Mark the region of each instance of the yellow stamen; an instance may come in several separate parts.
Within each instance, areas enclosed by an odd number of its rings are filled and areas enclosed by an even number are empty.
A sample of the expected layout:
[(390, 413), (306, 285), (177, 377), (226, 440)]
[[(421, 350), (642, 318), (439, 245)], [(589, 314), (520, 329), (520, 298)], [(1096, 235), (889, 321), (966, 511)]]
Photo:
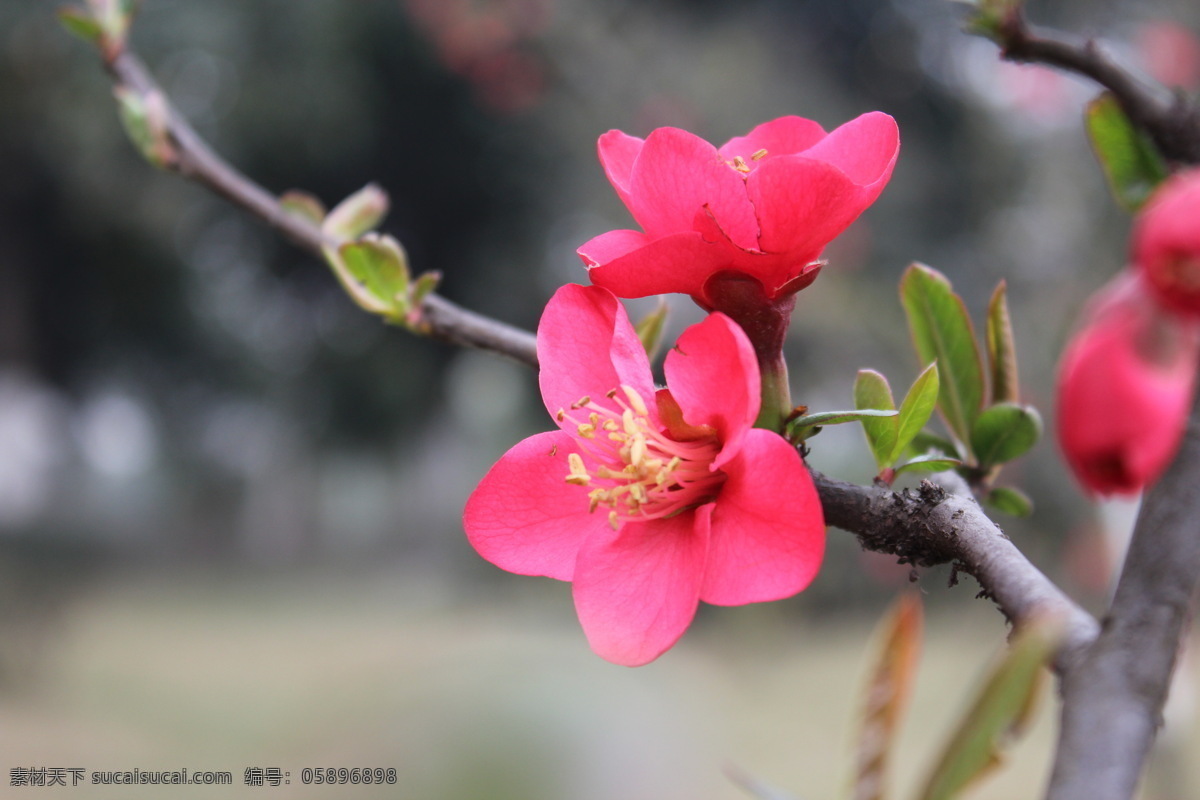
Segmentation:
[(759, 161), (760, 160), (768, 155), (768, 151), (765, 149), (761, 149), (752, 154), (751, 159), (755, 161)]
[(587, 471), (582, 459), (578, 453), (572, 453), (568, 455), (568, 464), (570, 472), (564, 480), (571, 485), (585, 486), (591, 482), (591, 476)]

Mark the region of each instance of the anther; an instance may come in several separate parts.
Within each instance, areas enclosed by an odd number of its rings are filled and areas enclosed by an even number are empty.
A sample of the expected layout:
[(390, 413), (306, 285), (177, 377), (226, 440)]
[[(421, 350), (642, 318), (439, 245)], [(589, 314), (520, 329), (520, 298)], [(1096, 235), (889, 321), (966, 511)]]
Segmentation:
[(768, 155), (768, 151), (764, 148), (757, 151), (751, 155), (751, 159), (755, 161), (759, 161), (760, 160)]

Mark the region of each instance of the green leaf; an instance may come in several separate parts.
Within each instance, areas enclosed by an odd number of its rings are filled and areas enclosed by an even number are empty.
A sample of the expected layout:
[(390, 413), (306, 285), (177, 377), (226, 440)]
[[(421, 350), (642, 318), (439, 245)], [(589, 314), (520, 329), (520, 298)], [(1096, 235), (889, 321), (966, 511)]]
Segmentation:
[(668, 307), (664, 299), (660, 298), (655, 309), (640, 319), (635, 326), (637, 334), (650, 360), (653, 361), (659, 350), (665, 330), (665, 325), (668, 314)]
[(114, 90), (114, 95), (118, 102), (118, 110), (121, 121), (131, 141), (147, 161), (158, 168), (166, 167), (175, 161), (177, 154), (170, 138), (167, 121), (169, 113), (165, 98), (160, 92), (154, 91), (141, 95), (123, 86), (117, 86)]
[(354, 240), (376, 227), (387, 213), (389, 204), (387, 194), (374, 183), (367, 185), (342, 201), (326, 217), (322, 229), (327, 235), (339, 240)]
[(875, 637), (879, 641), (878, 650), (863, 693), (863, 712), (856, 745), (855, 772), (851, 794), (857, 800), (882, 800), (885, 796), (887, 762), (893, 748), (901, 717), (911, 695), (921, 646), (923, 618), (920, 596), (914, 593), (905, 593), (897, 599), (879, 625)]
[(969, 33), (986, 37), (1003, 44), (1003, 33), (1010, 20), (1018, 14), (1025, 0), (977, 0), (973, 3), (976, 12), (967, 19), (966, 28)]
[[(888, 381), (883, 375), (873, 370), (858, 370), (854, 388), (855, 407), (859, 410), (895, 410), (896, 406)], [(898, 433), (898, 424), (897, 417), (867, 417), (861, 420), (866, 437), (878, 467), (882, 470), (890, 466)]]
[(985, 338), (990, 370), (992, 403), (1016, 402), (1019, 398), (1018, 368), (1012, 326), (1006, 300), (1006, 282), (1002, 280), (995, 290), (989, 303)]
[(917, 377), (900, 406), (896, 440), (889, 463), (894, 462), (917, 434), (922, 430), (929, 420), (936, 406), (939, 393), (939, 376), (936, 362), (931, 364)]
[(1112, 93), (1105, 92), (1089, 103), (1085, 111), (1085, 124), (1093, 150), (1102, 167), (1114, 198), (1128, 211), (1135, 211), (1142, 206), (1154, 189), (1166, 178), (1168, 173), (1164, 160), (1145, 133), (1133, 125)]
[(1048, 620), (1029, 624), (1015, 635), (1007, 652), (992, 670), (970, 709), (960, 722), (932, 773), (921, 796), (922, 800), (951, 800), (958, 797), (964, 789), (999, 764), (1003, 748), (1022, 733), (1031, 720), (1039, 690), (1045, 678), (1044, 666), (1052, 656), (1061, 637), (1061, 626)]
[(984, 501), (987, 505), (1003, 513), (1017, 517), (1027, 517), (1033, 512), (1033, 504), (1029, 497), (1019, 490), (1008, 487), (995, 487), (985, 496)]
[(1006, 463), (1024, 454), (1039, 440), (1042, 432), (1042, 422), (1039, 414), (1033, 407), (1009, 403), (999, 403), (988, 408), (979, 417), (972, 432), (972, 444), (980, 466), (986, 467)]
[(906, 449), (906, 455), (913, 456), (926, 455), (932, 451), (946, 456), (955, 457), (959, 455), (956, 445), (949, 440), (926, 431), (920, 431), (911, 441)]
[(418, 276), (413, 283), (413, 287), (411, 293), (411, 304), (414, 309), (418, 309), (424, 302), (427, 296), (433, 292), (437, 287), (442, 277), (441, 273), (437, 271), (427, 271)]
[(970, 443), (970, 432), (979, 413), (984, 392), (983, 370), (971, 323), (962, 300), (952, 290), (950, 282), (940, 273), (926, 266), (914, 263), (905, 272), (900, 283), (900, 294), (916, 350), (923, 363), (938, 362), (940, 375), (939, 409), (952, 433), (964, 443)]
[(63, 7), (56, 12), (60, 22), (67, 31), (74, 35), (95, 46), (99, 46), (104, 32), (102, 27), (86, 10), (72, 7)]
[(300, 218), (317, 226), (321, 226), (326, 216), (326, 211), (320, 200), (311, 194), (300, 190), (289, 190), (280, 196), (279, 201), (281, 207), (288, 213)]
[(811, 437), (823, 426), (847, 423), (882, 417), (895, 417), (900, 413), (895, 410), (873, 409), (860, 409), (862, 410), (821, 412), (799, 416), (787, 422), (787, 437), (793, 441), (799, 441)]
[(894, 474), (899, 475), (905, 472), (942, 472), (962, 465), (962, 461), (950, 457), (934, 455), (918, 456), (895, 468)]
[(399, 318), (409, 311), (409, 293), (410, 275), (405, 254), (396, 240), (389, 236), (367, 236), (358, 241), (345, 243), (339, 248), (338, 254), (351, 276), (365, 287), (370, 294)]

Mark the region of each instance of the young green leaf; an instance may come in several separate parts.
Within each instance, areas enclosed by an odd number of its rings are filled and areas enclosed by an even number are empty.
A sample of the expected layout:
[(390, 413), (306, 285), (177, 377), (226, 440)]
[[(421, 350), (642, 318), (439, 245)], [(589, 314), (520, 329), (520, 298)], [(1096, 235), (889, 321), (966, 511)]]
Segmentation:
[(884, 796), (887, 761), (895, 739), (900, 719), (911, 694), (920, 650), (923, 618), (920, 597), (914, 593), (906, 593), (897, 599), (879, 626), (876, 636), (880, 644), (864, 693), (864, 708), (857, 744), (856, 763), (851, 796), (852, 800), (882, 800)]
[(1165, 162), (1148, 137), (1130, 121), (1114, 96), (1106, 91), (1089, 103), (1085, 112), (1085, 123), (1093, 150), (1102, 167), (1114, 198), (1128, 211), (1136, 211), (1168, 174)]
[(1017, 517), (1027, 517), (1033, 512), (1033, 502), (1022, 492), (1012, 487), (995, 487), (985, 496), (984, 501), (988, 506), (1006, 514)]
[[(865, 369), (858, 371), (854, 387), (854, 397), (856, 409), (896, 410), (895, 402), (887, 379), (881, 374), (873, 370)], [(869, 417), (861, 420), (865, 434), (877, 464), (881, 470), (890, 466), (898, 433), (897, 417)]]
[(894, 475), (899, 475), (905, 472), (941, 472), (963, 465), (960, 460), (949, 457), (934, 455), (918, 456), (895, 468)]
[(1018, 371), (1012, 326), (1006, 300), (1006, 282), (1002, 280), (995, 290), (989, 303), (985, 336), (990, 370), (991, 386), (992, 403), (1015, 402), (1019, 399)]
[(368, 235), (360, 240), (343, 244), (337, 251), (351, 276), (365, 287), (369, 293), (396, 316), (402, 316), (408, 312), (410, 275), (405, 254), (396, 240), (389, 236), (376, 236)]
[(635, 324), (635, 330), (649, 358), (653, 361), (659, 350), (665, 330), (665, 324), (668, 314), (668, 307), (665, 301), (661, 298), (654, 310), (647, 314)]
[(895, 410), (873, 409), (861, 409), (850, 411), (832, 411), (809, 414), (794, 418), (787, 423), (787, 435), (790, 440), (797, 441), (811, 437), (821, 427), (883, 417), (895, 417), (900, 413)]
[(327, 235), (339, 240), (352, 240), (375, 228), (387, 213), (389, 202), (386, 193), (374, 183), (367, 185), (342, 201), (325, 218), (323, 230)]
[(280, 205), (286, 212), (318, 226), (322, 225), (327, 212), (320, 200), (311, 194), (300, 190), (289, 190), (281, 195), (279, 199)]
[(417, 276), (413, 283), (413, 288), (411, 292), (411, 304), (414, 310), (419, 309), (426, 297), (434, 291), (440, 282), (442, 275), (439, 271), (428, 271)]
[(911, 440), (904, 454), (910, 457), (925, 455), (931, 452), (950, 457), (957, 458), (959, 454), (957, 446), (949, 440), (926, 431), (921, 431)]
[(71, 7), (64, 7), (57, 11), (58, 19), (65, 29), (74, 35), (95, 46), (99, 46), (104, 32), (102, 27), (87, 10)]
[(900, 406), (896, 441), (888, 464), (893, 463), (928, 422), (936, 406), (939, 393), (939, 380), (937, 362), (931, 364), (919, 375), (910, 388)]
[(922, 800), (951, 800), (958, 797), (962, 790), (998, 765), (1003, 748), (1022, 733), (1031, 720), (1039, 690), (1045, 676), (1043, 667), (1053, 654), (1061, 635), (1061, 626), (1049, 621), (1030, 623), (1015, 635), (1007, 652), (993, 669), (969, 711), (960, 722), (931, 775), (921, 796)]
[(971, 429), (981, 408), (984, 391), (983, 369), (972, 326), (962, 300), (953, 291), (950, 283), (940, 272), (915, 262), (907, 268), (900, 282), (900, 295), (917, 353), (923, 363), (938, 362), (940, 375), (939, 410), (953, 434), (969, 447)]
[(978, 418), (972, 432), (972, 444), (980, 466), (987, 467), (1008, 462), (1024, 454), (1039, 440), (1042, 432), (1042, 424), (1040, 416), (1035, 408), (1012, 403), (999, 403), (988, 408)]

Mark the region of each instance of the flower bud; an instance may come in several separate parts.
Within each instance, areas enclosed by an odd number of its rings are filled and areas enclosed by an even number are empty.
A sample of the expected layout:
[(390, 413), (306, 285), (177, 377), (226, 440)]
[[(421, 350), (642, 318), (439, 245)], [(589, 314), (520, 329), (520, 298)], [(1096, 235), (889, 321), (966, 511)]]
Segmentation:
[(1060, 366), (1057, 391), (1059, 443), (1075, 476), (1090, 492), (1103, 495), (1136, 493), (1158, 478), (1173, 457), (1185, 429), (1199, 353), (1196, 324), (1161, 312), (1138, 276), (1125, 272), (1094, 296), (1083, 324), (1066, 349)]
[(1133, 234), (1133, 255), (1135, 263), (1157, 300), (1171, 310), (1194, 317), (1200, 317), (1200, 169), (1193, 169), (1172, 177), (1157, 190), (1137, 219)]

